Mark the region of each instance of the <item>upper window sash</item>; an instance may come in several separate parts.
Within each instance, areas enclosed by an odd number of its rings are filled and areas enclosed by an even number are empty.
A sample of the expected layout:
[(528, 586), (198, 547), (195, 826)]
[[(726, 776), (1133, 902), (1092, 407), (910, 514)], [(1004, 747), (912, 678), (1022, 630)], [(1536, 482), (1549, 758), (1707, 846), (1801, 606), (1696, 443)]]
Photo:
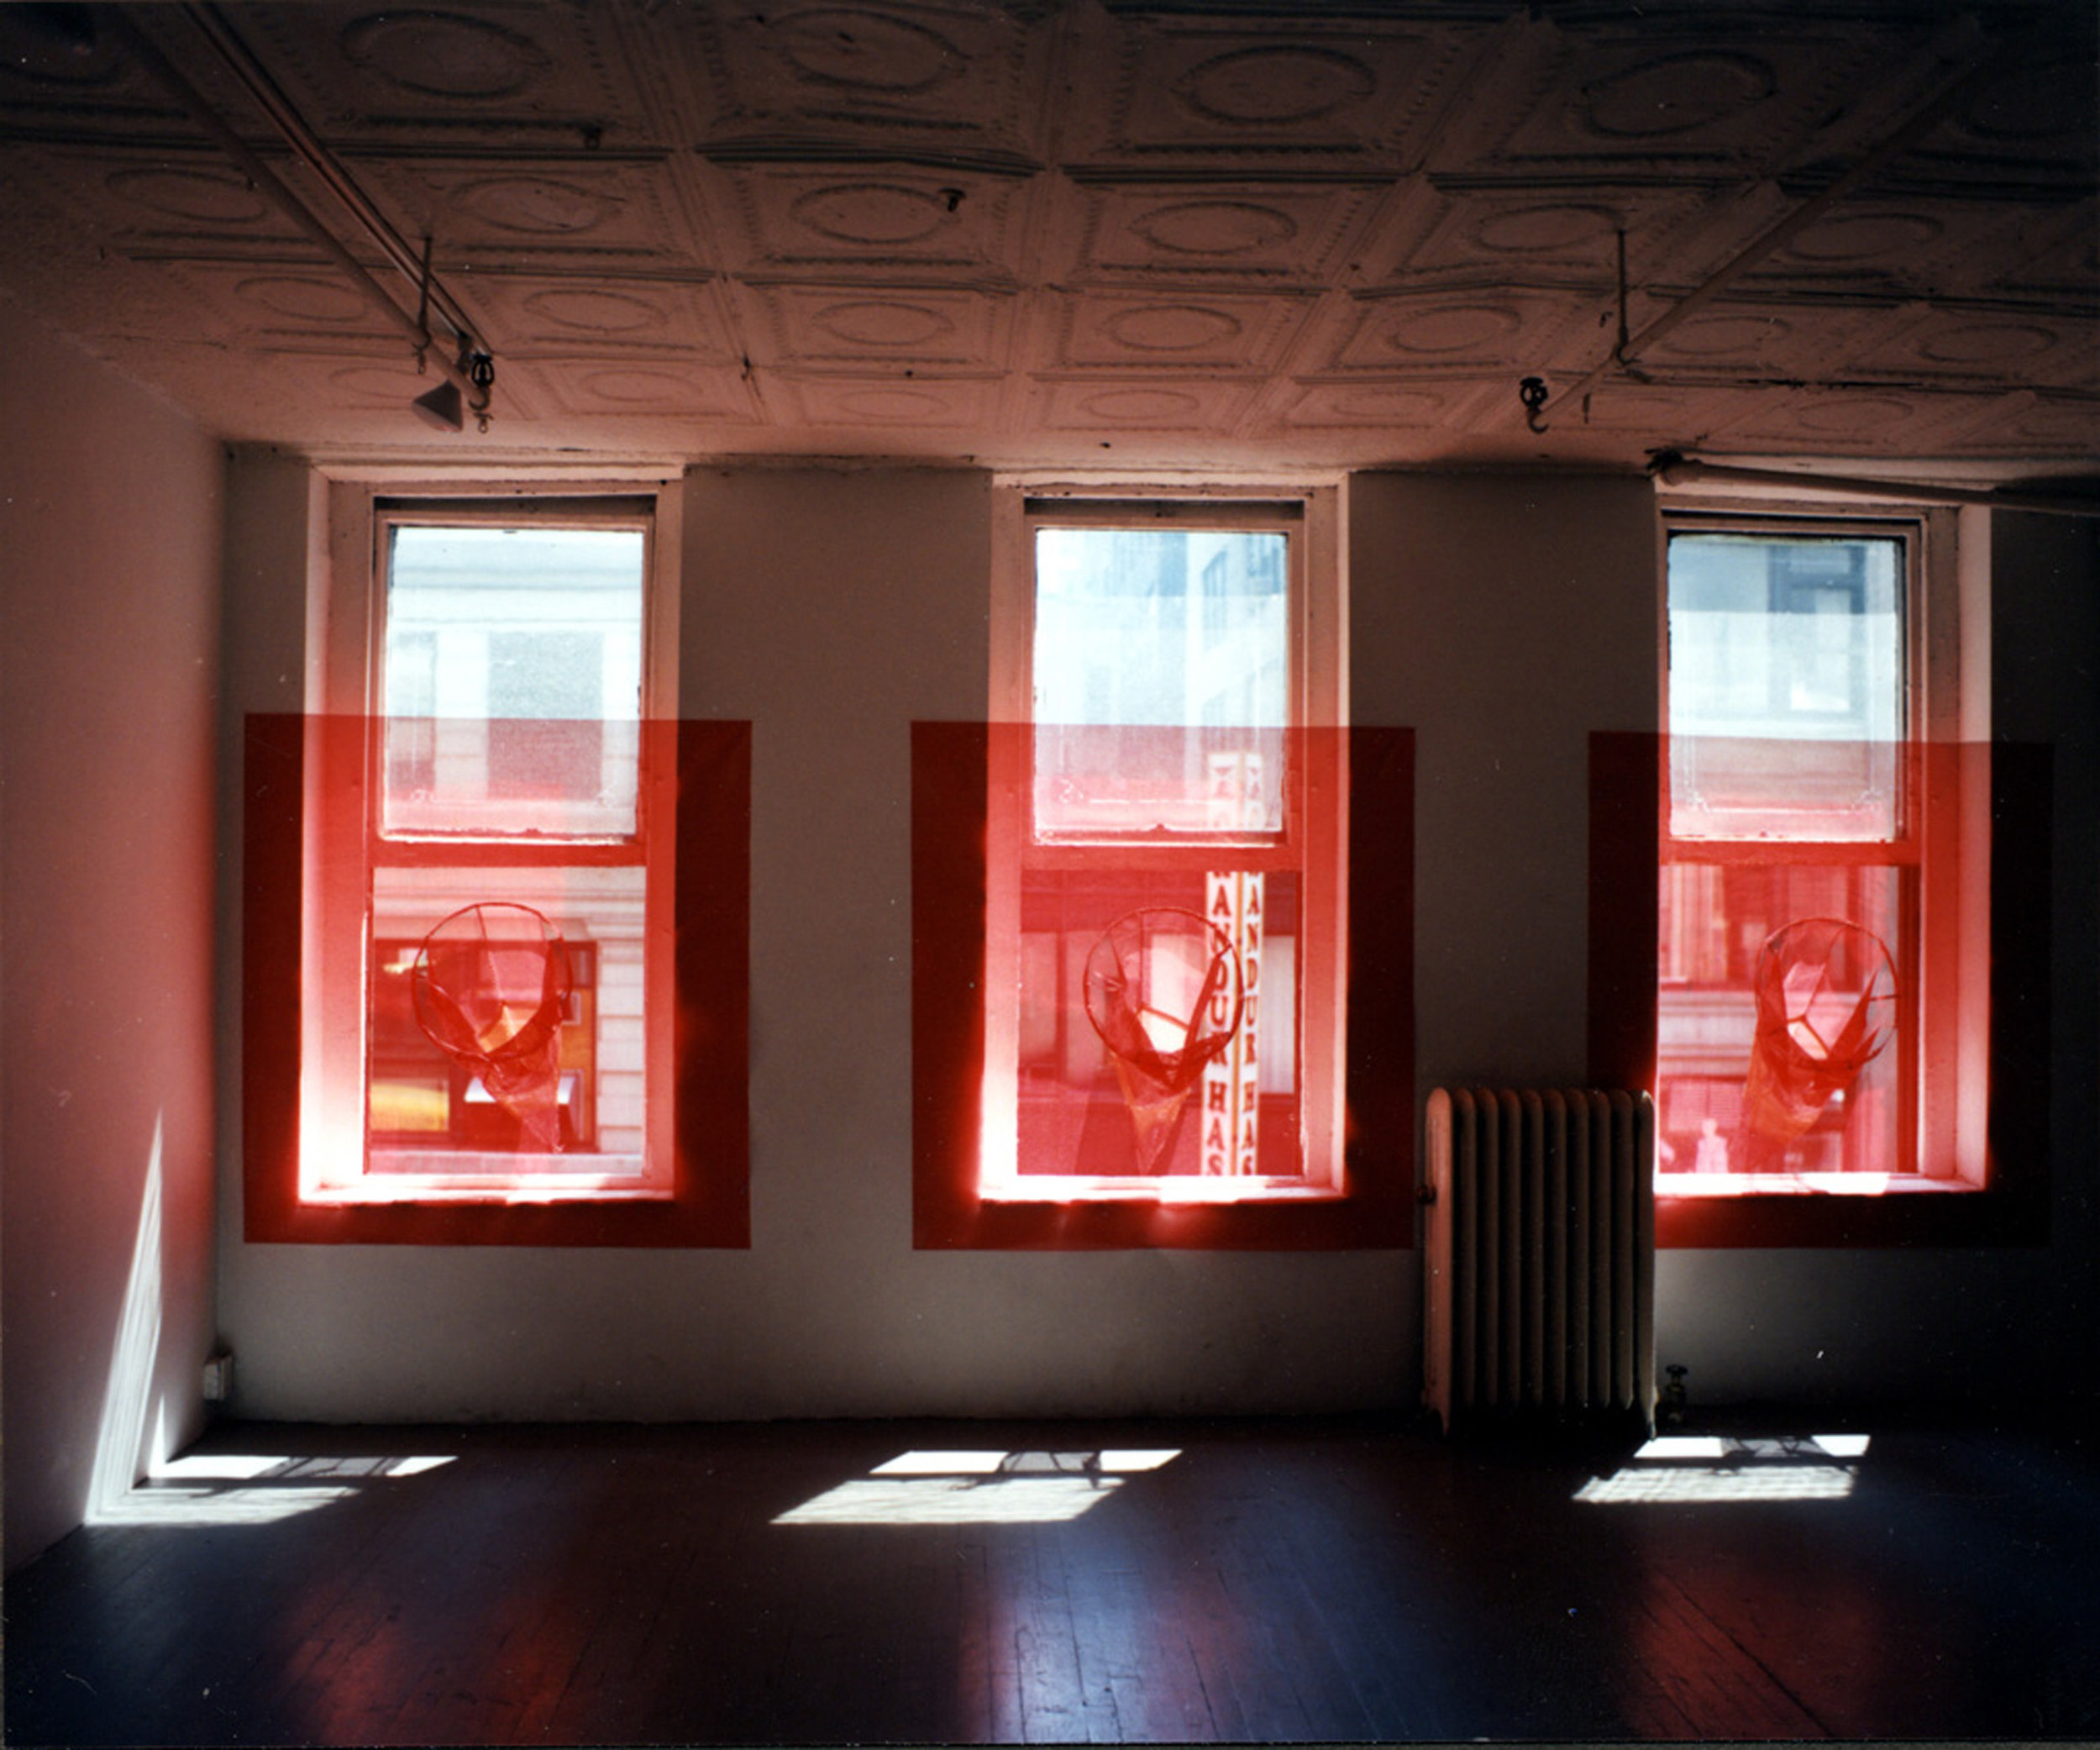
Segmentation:
[(1305, 506), (1297, 501), (1030, 499), (1018, 504), (1002, 552), (1016, 573), (995, 602), (993, 716), (1031, 726), (1021, 785), (1022, 845), (1030, 860), (1056, 860), (1060, 850), (1105, 845), (1177, 864), (1179, 852), (1302, 854), (1302, 754), (1290, 731), (1308, 721)]
[(1922, 678), (1920, 533), (1914, 523), (1672, 517), (1667, 523), (1663, 585), (1666, 621), (1665, 719), (1668, 732), (1665, 833), (1692, 854), (1698, 844), (1906, 845), (1915, 837), (1915, 786), (1908, 752), (1917, 734), (1916, 692)]
[(391, 859), (395, 847), (507, 844), (564, 859), (589, 846), (640, 848), (651, 801), (641, 783), (640, 724), (656, 712), (653, 623), (659, 612), (654, 519), (645, 502), (553, 500), (485, 504), (396, 503), (375, 508), (365, 707), (377, 721), (369, 780), (368, 833), (375, 854)]

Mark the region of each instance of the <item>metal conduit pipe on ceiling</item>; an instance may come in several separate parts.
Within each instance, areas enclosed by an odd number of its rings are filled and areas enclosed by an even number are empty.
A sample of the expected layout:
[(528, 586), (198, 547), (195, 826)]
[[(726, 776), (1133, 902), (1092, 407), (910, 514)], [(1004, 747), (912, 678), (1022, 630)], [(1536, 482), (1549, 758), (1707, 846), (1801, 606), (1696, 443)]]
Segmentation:
[[(274, 203), (349, 276), (371, 304), (409, 337), (422, 360), (434, 344), (426, 320), (401, 307), (339, 239), (282, 180), (120, 7), (99, 13), (142, 68), (181, 103), (261, 192)], [(310, 160), (272, 113), (270, 119), (293, 152), (312, 168), (397, 268), (417, 284), (454, 332), (458, 356), (448, 359), (443, 348), (437, 349), (438, 368), (462, 392), (474, 412), (486, 417), (489, 404), (489, 383), (477, 381), (470, 360), (487, 358), (487, 347), (451, 297), (431, 276), (425, 280), (412, 252), (324, 150), (325, 165)], [(200, 26), (218, 47), (219, 39), (208, 27)], [(373, 232), (366, 213), (381, 229)], [(189, 8), (194, 22), (199, 9)]]

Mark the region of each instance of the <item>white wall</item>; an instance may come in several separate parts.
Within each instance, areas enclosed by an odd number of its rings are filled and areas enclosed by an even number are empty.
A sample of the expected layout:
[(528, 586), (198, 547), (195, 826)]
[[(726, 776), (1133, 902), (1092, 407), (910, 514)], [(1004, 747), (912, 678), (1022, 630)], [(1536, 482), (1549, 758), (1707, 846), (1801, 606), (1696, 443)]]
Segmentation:
[(2096, 1258), (2100, 1258), (2100, 1095), (2095, 1017), (2100, 998), (2100, 547), (2088, 520), (1998, 513), (1975, 531), (1991, 539), (1992, 719), (1997, 737), (2049, 744), (2054, 763), (2050, 1123), (2052, 1219), (2046, 1244), (1914, 1249), (1665, 1252), (1658, 1261), (1658, 1361), (1688, 1365), (1693, 1400), (1860, 1405), (2045, 1404), (2096, 1393), (2092, 1366)]
[[(754, 723), (751, 1053), (753, 1248), (747, 1253), (249, 1246), (231, 1214), (223, 1230), (223, 1322), (238, 1352), (242, 1414), (335, 1418), (785, 1416), (1303, 1408), (1383, 1401), (1405, 1369), (1412, 1329), (1396, 1256), (916, 1253), (911, 1232), (909, 727), (916, 718), (983, 718), (986, 692), (990, 483), (974, 470), (697, 470), (686, 488), (681, 712)], [(305, 538), (260, 527), (304, 515), (297, 485), (259, 465), (236, 474), (235, 524), (272, 547), (277, 575), (237, 575), (238, 592), (262, 591), (281, 607)], [(273, 708), (279, 675), (299, 672), (286, 622), (229, 660), (234, 707)]]
[[(239, 1351), (242, 1413), (339, 1419), (1289, 1411), (1411, 1404), (1417, 1383), (1419, 1283), (1415, 1253), (914, 1253), (911, 1240), (909, 730), (913, 719), (983, 716), (990, 487), (972, 470), (701, 469), (686, 483), (681, 710), (753, 722), (751, 1248), (748, 1253), (249, 1246), (239, 1237), (237, 1159), (228, 1155), (222, 1322)], [(1655, 727), (1658, 614), (1653, 502), (1638, 479), (1385, 475), (1352, 482), (1349, 528), (1354, 720), (1417, 731), (1417, 1091), (1457, 1080), (1579, 1081), (1587, 1072), (1588, 749), (1591, 731)], [(1660, 1269), (1662, 1358), (1687, 1362), (1700, 1398), (1917, 1396), (1956, 1350), (1972, 1362), (2015, 1339), (2046, 1348), (2094, 1239), (2087, 1212), (2045, 1253), (1669, 1253)], [(228, 654), (232, 708), (281, 708), (300, 670), (298, 600), (309, 531), (307, 487), (296, 465), (256, 458), (236, 470), (231, 586), (241, 602)], [(2071, 955), (2059, 1036), (2059, 1205), (2089, 1209), (2095, 1046), (2091, 824), (2059, 862), (2059, 942)], [(2029, 711), (2053, 736), (2093, 658), (2089, 606), (2068, 642), (1999, 640), (2042, 666)], [(2027, 608), (2093, 580), (2089, 541), (2030, 567)], [(2059, 807), (2094, 816), (2091, 709), (2081, 703), (2086, 750), (2059, 779)]]
[(220, 449), (176, 414), (9, 308), (0, 368), (0, 1165), (3, 1164), (5, 1556), (13, 1567), (80, 1522), (94, 1490), (127, 1487), (140, 1463), (192, 1437), (202, 1422), (201, 1369), (212, 1345), (213, 730), (219, 645), (219, 553), (223, 462)]
[(1352, 487), (1352, 712), (1356, 723), (1411, 724), (1416, 735), (1415, 981), (1419, 1100), (1437, 1085), (1581, 1085), (1588, 1075), (1588, 737), (1596, 730), (1652, 731), (1658, 694), (1654, 506), (1646, 482), (1625, 477), (1360, 476)]

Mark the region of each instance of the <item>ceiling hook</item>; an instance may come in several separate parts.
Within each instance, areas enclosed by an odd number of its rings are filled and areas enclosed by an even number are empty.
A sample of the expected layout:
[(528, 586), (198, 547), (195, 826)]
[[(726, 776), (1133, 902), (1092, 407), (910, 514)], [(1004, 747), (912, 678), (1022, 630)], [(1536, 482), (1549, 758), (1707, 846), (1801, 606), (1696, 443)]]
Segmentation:
[(1525, 407), (1529, 428), (1534, 434), (1543, 434), (1550, 429), (1540, 417), (1547, 400), (1548, 392), (1546, 382), (1541, 376), (1530, 376), (1522, 378), (1519, 386), (1520, 397)]
[(465, 360), (465, 369), (475, 392), (473, 405), (479, 432), (486, 434), (490, 425), (490, 407), (496, 369), (492, 356), (486, 351), (475, 349)]

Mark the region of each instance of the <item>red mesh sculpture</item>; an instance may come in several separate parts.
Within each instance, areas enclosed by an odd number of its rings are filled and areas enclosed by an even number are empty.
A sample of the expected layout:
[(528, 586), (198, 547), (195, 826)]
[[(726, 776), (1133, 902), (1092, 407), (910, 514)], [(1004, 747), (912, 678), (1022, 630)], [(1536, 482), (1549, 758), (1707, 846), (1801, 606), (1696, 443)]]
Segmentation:
[(448, 1059), (478, 1079), (494, 1101), (520, 1122), (522, 1146), (551, 1151), (560, 1149), (560, 1028), (573, 983), (564, 939), (547, 917), (527, 906), (488, 901), (463, 908), (440, 922), (423, 941), (412, 970), (411, 985), (416, 1017), (425, 1033)]
[(1746, 1096), (1745, 1124), (1752, 1135), (1782, 1143), (1801, 1136), (1814, 1124), (1834, 1099), (1845, 1093), (1894, 1035), (1898, 988), (1893, 960), (1882, 940), (1861, 927), (1835, 918), (1807, 918), (1788, 924), (1767, 938), (1752, 975), (1756, 1019)]
[(1084, 1001), (1089, 1020), (1109, 1051), (1133, 1126), (1139, 1171), (1154, 1172), (1172, 1142), (1177, 1122), (1205, 1065), (1223, 1050), (1239, 1027), (1245, 1001), (1240, 960), (1229, 935), (1195, 912), (1171, 907), (1144, 907), (1128, 912), (1110, 925), (1089, 949), (1084, 975)]

